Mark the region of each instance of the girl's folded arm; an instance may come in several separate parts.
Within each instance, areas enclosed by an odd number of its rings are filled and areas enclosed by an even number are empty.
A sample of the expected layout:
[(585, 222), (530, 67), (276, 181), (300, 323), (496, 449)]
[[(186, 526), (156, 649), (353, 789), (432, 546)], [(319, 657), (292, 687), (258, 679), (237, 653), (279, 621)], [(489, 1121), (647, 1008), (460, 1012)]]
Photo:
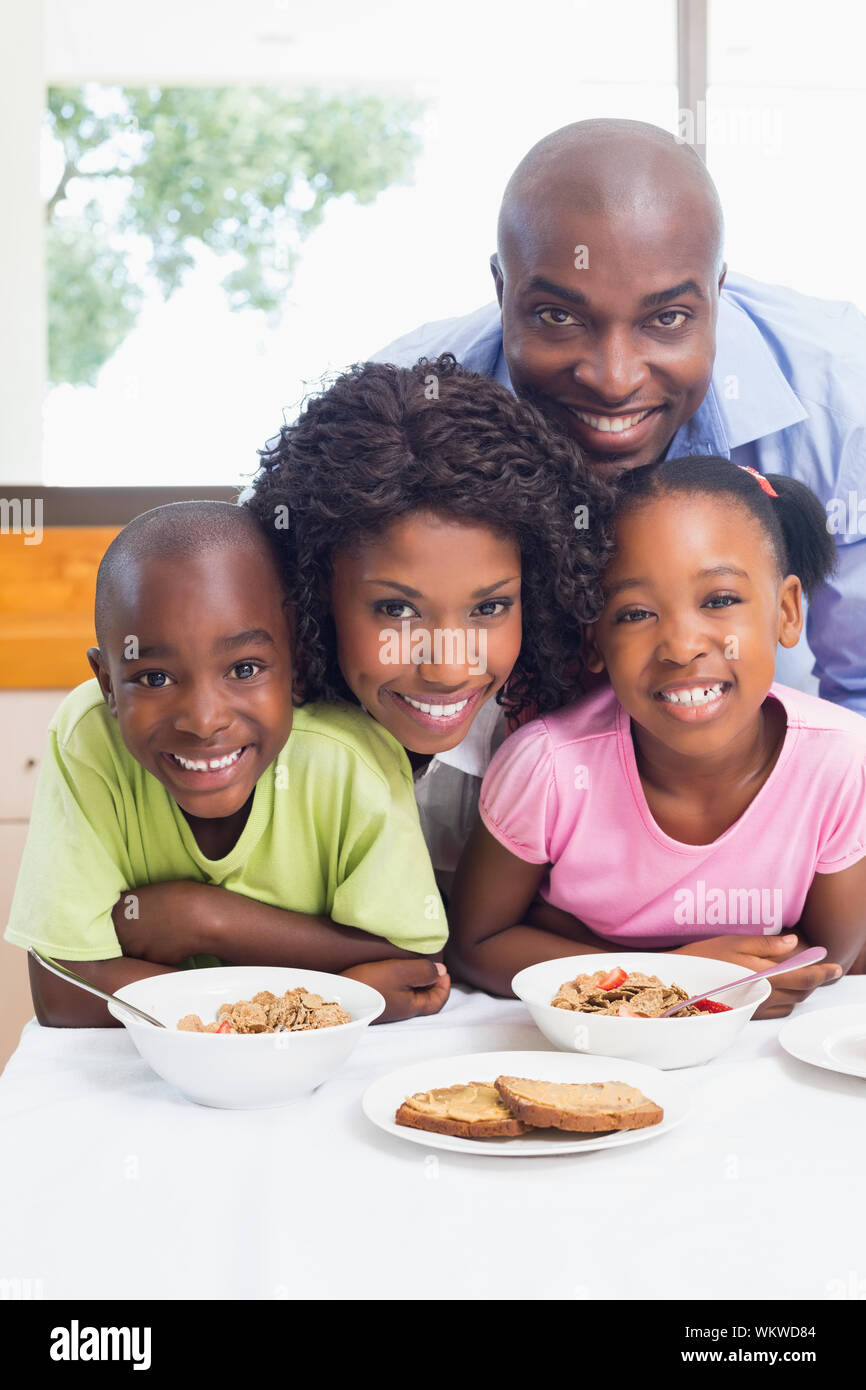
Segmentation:
[[(467, 844), (457, 870), (449, 903), (450, 936), (445, 958), (454, 977), (498, 995), (513, 997), (510, 980), (525, 966), (566, 955), (610, 951), (609, 943), (592, 944), (595, 939), (585, 926), (567, 913), (531, 907), (549, 865), (524, 861), (505, 848), (481, 823), (477, 825)], [(543, 926), (531, 926), (526, 920), (530, 911)]]
[(862, 858), (848, 868), (833, 873), (817, 872), (808, 893), (801, 918), (795, 929), (807, 945), (826, 946), (828, 954), (827, 960), (837, 963), (847, 973), (858, 960), (863, 960), (866, 949), (866, 858)]

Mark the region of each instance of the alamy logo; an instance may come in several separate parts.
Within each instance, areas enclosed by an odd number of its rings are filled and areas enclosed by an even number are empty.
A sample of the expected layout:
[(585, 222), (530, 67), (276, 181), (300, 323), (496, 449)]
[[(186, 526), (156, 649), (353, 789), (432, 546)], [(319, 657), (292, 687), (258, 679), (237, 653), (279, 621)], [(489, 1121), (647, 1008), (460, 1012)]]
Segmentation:
[(19, 1300), (40, 1299), (44, 1298), (43, 1283), (42, 1278), (25, 1278), (17, 1277), (11, 1278), (1, 1277), (0, 1282), (0, 1300)]
[(487, 673), (487, 629), (435, 629), (431, 632), (425, 628), (413, 631), (410, 621), (404, 620), (399, 631), (393, 628), (383, 629), (379, 634), (379, 659), (382, 664), (407, 665), (442, 665), (466, 667), (481, 674)]
[(771, 927), (777, 930), (782, 927), (782, 897), (780, 888), (708, 888), (704, 880), (698, 880), (694, 891), (683, 887), (675, 891), (674, 922), (678, 925), (746, 925)]
[(72, 1320), (70, 1327), (55, 1327), (51, 1333), (50, 1358), (56, 1361), (133, 1361), (133, 1370), (148, 1370), (151, 1365), (151, 1329), (147, 1327), (106, 1327), (80, 1326), (78, 1320)]
[(35, 545), (41, 543), (43, 536), (43, 499), (19, 498), (0, 498), (0, 534), (10, 534), (23, 535), (25, 545)]

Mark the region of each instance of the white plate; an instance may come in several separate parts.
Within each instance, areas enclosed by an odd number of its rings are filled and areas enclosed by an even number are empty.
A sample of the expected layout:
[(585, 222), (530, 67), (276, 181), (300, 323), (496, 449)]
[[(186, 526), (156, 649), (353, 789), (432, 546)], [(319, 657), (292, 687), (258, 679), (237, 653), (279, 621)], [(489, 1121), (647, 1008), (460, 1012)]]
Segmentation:
[[(632, 1144), (670, 1130), (688, 1115), (687, 1094), (682, 1079), (633, 1061), (550, 1051), (517, 1051), (480, 1053), (446, 1058), (433, 1058), (390, 1073), (372, 1084), (361, 1099), (364, 1112), (375, 1125), (395, 1137), (430, 1148), (497, 1156), (522, 1157), (577, 1153)], [(535, 1130), (521, 1136), (472, 1140), (417, 1130), (394, 1123), (396, 1110), (408, 1095), (439, 1087), (472, 1082), (492, 1082), (501, 1074), (561, 1082), (619, 1081), (634, 1085), (665, 1110), (662, 1123), (641, 1129), (604, 1134), (592, 1133), (583, 1135), (553, 1129)]]
[(866, 1009), (861, 1005), (851, 1005), (805, 1013), (788, 1021), (779, 1032), (779, 1041), (785, 1050), (797, 1059), (825, 1069), (866, 1078)]

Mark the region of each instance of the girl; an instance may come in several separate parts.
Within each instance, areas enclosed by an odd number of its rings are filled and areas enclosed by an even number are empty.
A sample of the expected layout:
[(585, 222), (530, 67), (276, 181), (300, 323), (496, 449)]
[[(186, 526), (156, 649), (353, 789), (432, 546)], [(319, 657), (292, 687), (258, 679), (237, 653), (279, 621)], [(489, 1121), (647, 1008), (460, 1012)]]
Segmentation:
[(410, 369), (370, 363), (355, 367), (307, 406), (297, 423), (285, 427), (267, 451), (249, 505), (273, 533), (296, 600), (297, 641), (307, 660), (301, 675), (306, 699), (342, 699), (362, 706), (405, 748), (413, 770), (421, 823), (441, 887), (447, 888), (477, 811), (478, 791), (492, 751), (522, 716), (556, 708), (579, 687), (581, 623), (594, 620), (601, 608), (600, 573), (609, 554), (613, 491), (584, 470), (576, 447), (498, 383), (463, 370), (448, 354)]
[[(587, 629), (588, 668), (609, 675), (610, 687), (519, 730), (495, 756), (481, 789), (481, 820), (460, 866), (451, 905), (452, 962), (470, 982), (507, 995), (513, 975), (528, 964), (571, 954), (658, 948), (731, 960), (755, 971), (809, 943), (827, 946), (828, 961), (781, 977), (760, 1016), (781, 1016), (813, 989), (850, 969), (866, 937), (866, 723), (855, 713), (772, 682), (776, 648), (795, 646), (802, 627), (802, 591), (808, 594), (831, 573), (835, 553), (820, 503), (803, 485), (784, 477), (766, 478), (721, 458), (688, 458), (635, 469), (618, 480), (615, 554), (604, 575), (604, 611)], [(543, 904), (530, 907), (540, 888)]]

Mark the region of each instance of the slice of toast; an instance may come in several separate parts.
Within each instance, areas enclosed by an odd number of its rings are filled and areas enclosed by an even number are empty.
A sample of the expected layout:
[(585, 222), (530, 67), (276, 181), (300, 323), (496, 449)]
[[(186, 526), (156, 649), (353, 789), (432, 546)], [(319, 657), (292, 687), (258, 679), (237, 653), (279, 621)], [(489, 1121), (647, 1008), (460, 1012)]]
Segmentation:
[(493, 1085), (486, 1083), (471, 1082), (417, 1093), (406, 1098), (397, 1111), (395, 1117), (396, 1123), (421, 1130), (463, 1138), (485, 1138), (521, 1135), (531, 1127), (514, 1116)]
[(495, 1089), (516, 1117), (531, 1126), (581, 1132), (602, 1132), (642, 1128), (660, 1123), (664, 1115), (663, 1109), (647, 1098), (635, 1087), (620, 1082), (556, 1083), (501, 1075), (495, 1082)]

